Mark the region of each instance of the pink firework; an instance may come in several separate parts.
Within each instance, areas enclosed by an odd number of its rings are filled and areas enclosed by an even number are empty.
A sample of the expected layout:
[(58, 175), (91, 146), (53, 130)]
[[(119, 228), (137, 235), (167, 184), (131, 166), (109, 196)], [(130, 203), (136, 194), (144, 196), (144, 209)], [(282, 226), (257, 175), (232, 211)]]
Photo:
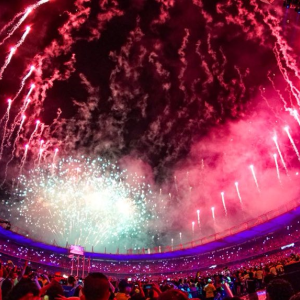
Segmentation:
[(275, 144), (280, 157), (282, 163), (285, 169), (287, 174), (288, 174), (288, 170), (285, 162), (281, 152), (278, 144), (277, 137), (275, 136), (274, 135), (273, 140)]
[(221, 192), (221, 196), (224, 209), (225, 212), (225, 216), (227, 216), (227, 210), (225, 201), (224, 192)]
[(300, 161), (300, 155), (298, 150), (291, 135), (289, 131), (289, 127), (287, 125), (284, 129), (286, 132), (292, 145), (295, 152), (299, 161)]
[(260, 192), (260, 191), (257, 178), (255, 173), (254, 166), (252, 165), (250, 165), (251, 172), (256, 185), (259, 192)]
[(239, 185), (238, 182), (235, 182), (235, 185), (237, 193), (241, 206), (243, 206), (243, 204), (239, 189)]
[(3, 74), (5, 70), (9, 64), (15, 52), (15, 48), (13, 46), (10, 50), (10, 52), (6, 59), (4, 64), (0, 70), (0, 81), (3, 77)]

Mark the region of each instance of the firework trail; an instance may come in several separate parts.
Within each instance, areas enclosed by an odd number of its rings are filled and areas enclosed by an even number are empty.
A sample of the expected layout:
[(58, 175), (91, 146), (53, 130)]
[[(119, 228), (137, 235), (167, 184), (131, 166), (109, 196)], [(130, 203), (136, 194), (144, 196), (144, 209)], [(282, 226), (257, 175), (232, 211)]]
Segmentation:
[(22, 118), (19, 129), (18, 129), (15, 140), (14, 141), (12, 146), (12, 150), (10, 159), (7, 161), (5, 169), (5, 175), (3, 180), (0, 186), (1, 188), (5, 182), (7, 178), (7, 173), (9, 164), (11, 163), (14, 158), (15, 153), (16, 149), (16, 146), (20, 138), (20, 133), (24, 122), (26, 118), (25, 114), (24, 116), (23, 114)]
[(29, 139), (28, 144), (29, 145), (34, 136), (38, 129), (40, 122), (38, 119), (36, 122), (36, 126)]
[(27, 26), (25, 31), (18, 43), (15, 45), (15, 49), (18, 49), (24, 42), (26, 38), (29, 33), (31, 28), (29, 27), (31, 26)]
[(201, 225), (200, 220), (200, 210), (197, 210), (197, 217), (198, 227), (202, 226)]
[[(3, 135), (0, 148), (0, 161), (2, 158), (4, 142), (6, 137), (7, 123), (8, 125), (10, 111), (12, 100), (10, 99), (8, 99), (8, 106), (4, 119), (6, 119), (5, 122), (3, 131)], [(0, 123), (1, 125), (1, 121)]]
[(15, 31), (19, 28), (26, 19), (31, 12), (32, 12), (32, 8), (30, 7), (24, 12), (22, 17), (14, 27), (10, 30), (5, 38), (0, 42), (0, 46), (8, 39), (13, 35)]
[(0, 80), (2, 80), (3, 74), (5, 70), (9, 64), (15, 52), (15, 48), (11, 48), (10, 51), (10, 52), (6, 59), (4, 64), (0, 70)]
[(258, 190), (260, 192), (259, 186), (258, 183), (255, 172), (254, 167), (253, 165), (250, 165), (251, 172), (253, 177)]
[(14, 17), (12, 21), (7, 24), (1, 31), (0, 34), (9, 27), (13, 25), (14, 21), (20, 16), (23, 14), (23, 15), (20, 19), (12, 28), (7, 34), (7, 36), (0, 42), (0, 46), (8, 39), (13, 35), (16, 30), (20, 27), (27, 18), (31, 12), (41, 5), (45, 3), (49, 2), (49, 0), (42, 0), (29, 7), (23, 12), (19, 13)]
[(44, 146), (43, 148), (44, 144), (44, 140), (40, 140), (40, 145), (38, 153), (38, 156), (34, 163), (35, 165), (37, 161), (37, 166), (41, 165), (40, 164), (40, 160), (41, 162), (42, 155), (44, 151)]
[(277, 175), (279, 181), (281, 182), (280, 173), (279, 167), (277, 159), (277, 155), (275, 154), (273, 154), (274, 159), (276, 167)]
[(212, 207), (211, 206), (212, 216), (212, 217), (215, 224), (215, 209), (216, 208)]
[(298, 150), (291, 135), (289, 131), (289, 127), (285, 127), (284, 129), (286, 132), (293, 147), (299, 161), (300, 161), (300, 155)]
[(226, 218), (227, 216), (227, 210), (225, 201), (224, 192), (221, 192), (222, 201), (225, 213)]
[(55, 164), (55, 162), (57, 155), (58, 151), (59, 151), (57, 147), (54, 151), (53, 159), (52, 163), (54, 167)]
[(7, 58), (3, 66), (0, 71), (0, 80), (2, 79), (3, 75), (3, 74), (5, 70), (9, 64), (16, 50), (22, 45), (30, 31), (30, 27), (28, 25), (25, 31), (25, 32), (19, 41), (15, 46), (16, 47), (11, 48), (10, 53)]
[(235, 185), (237, 193), (241, 206), (243, 207), (243, 204), (239, 189), (238, 182), (235, 182)]
[(19, 12), (18, 14), (14, 16), (12, 20), (3, 27), (0, 31), (0, 37), (4, 31), (5, 31), (15, 23), (16, 19), (20, 17), (24, 12)]
[(20, 88), (19, 89), (17, 93), (13, 99), (11, 100), (15, 100), (20, 94), (23, 89), (27, 79), (31, 76), (32, 72), (36, 69), (35, 68), (34, 66), (31, 66), (29, 71), (24, 77), (21, 82)]
[(295, 118), (299, 125), (300, 127), (300, 122), (299, 115), (296, 109), (290, 109), (287, 111), (289, 111), (291, 115)]
[(288, 170), (283, 157), (278, 144), (277, 137), (275, 136), (274, 135), (273, 140), (275, 144), (280, 157), (282, 163), (286, 171), (286, 172), (288, 176)]
[(7, 140), (8, 141), (7, 144), (8, 146), (10, 143), (10, 141), (15, 129), (20, 118), (21, 117), (22, 119), (22, 117), (25, 113), (28, 106), (31, 101), (29, 98), (32, 92), (36, 85), (32, 84), (28, 93), (25, 98), (23, 105), (18, 113), (15, 117), (13, 122), (12, 123), (10, 131), (10, 134)]
[(27, 156), (29, 145), (27, 144), (26, 143), (25, 148), (24, 154), (21, 160), (20, 169), (19, 174), (21, 175), (23, 171), (23, 169)]

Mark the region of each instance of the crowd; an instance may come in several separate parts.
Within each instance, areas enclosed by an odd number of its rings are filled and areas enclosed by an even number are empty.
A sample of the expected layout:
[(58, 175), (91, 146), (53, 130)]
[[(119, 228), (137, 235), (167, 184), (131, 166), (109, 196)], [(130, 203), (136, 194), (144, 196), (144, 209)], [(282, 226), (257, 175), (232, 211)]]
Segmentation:
[[(0, 300), (38, 300), (41, 296), (45, 300), (65, 300), (65, 298), (71, 298), (68, 300), (100, 300), (100, 298), (94, 298), (98, 292), (103, 296), (102, 300), (108, 299), (113, 300), (154, 300), (159, 299), (170, 300), (194, 298), (213, 300), (221, 300), (227, 297), (240, 297), (246, 295), (252, 300), (258, 299), (257, 291), (266, 288), (267, 293), (270, 286), (275, 282), (284, 282), (281, 278), (284, 273), (284, 266), (300, 262), (300, 256), (292, 253), (292, 255), (279, 261), (275, 261), (264, 266), (259, 265), (248, 268), (245, 267), (237, 269), (227, 268), (210, 274), (198, 272), (193, 276), (182, 278), (174, 276), (167, 278), (159, 278), (155, 281), (148, 278), (133, 277), (119, 280), (112, 277), (108, 278), (101, 273), (93, 272), (83, 279), (72, 275), (68, 276), (62, 275), (59, 271), (52, 274), (46, 271), (38, 272), (31, 267), (27, 262), (21, 267), (15, 266), (11, 260), (0, 264)], [(170, 298), (160, 298), (169, 295), (171, 290), (177, 292)], [(285, 282), (285, 286), (291, 290), (288, 300), (293, 294), (289, 283)], [(285, 300), (275, 295), (274, 298), (267, 298), (267, 300)], [(105, 290), (99, 291), (108, 285), (108, 291)], [(90, 285), (91, 283), (91, 291), (87, 290)]]
[[(128, 275), (135, 274), (145, 274), (149, 276), (171, 273), (179, 273), (188, 275), (199, 270), (208, 270), (213, 266), (224, 267), (225, 264), (237, 268), (242, 264), (249, 267), (256, 264), (263, 263), (286, 258), (293, 251), (300, 251), (300, 225), (298, 220), (292, 224), (275, 233), (251, 240), (239, 245), (229, 247), (215, 251), (197, 254), (193, 256), (179, 257), (171, 259), (151, 260), (150, 255), (148, 260), (107, 260), (94, 258), (90, 260), (87, 253), (84, 261), (85, 271), (94, 271), (101, 270), (107, 274), (111, 275), (118, 274), (124, 274)], [(0, 240), (0, 256), (10, 259), (18, 264), (20, 260), (29, 260), (37, 268), (47, 268), (51, 267), (61, 271), (70, 272), (72, 261), (67, 255), (55, 253), (40, 249), (16, 244), (11, 241)], [(74, 269), (78, 267), (80, 274), (83, 267), (83, 257), (80, 258), (79, 264), (76, 256), (73, 260)], [(283, 251), (281, 247), (291, 243), (295, 244), (292, 250), (287, 248)]]

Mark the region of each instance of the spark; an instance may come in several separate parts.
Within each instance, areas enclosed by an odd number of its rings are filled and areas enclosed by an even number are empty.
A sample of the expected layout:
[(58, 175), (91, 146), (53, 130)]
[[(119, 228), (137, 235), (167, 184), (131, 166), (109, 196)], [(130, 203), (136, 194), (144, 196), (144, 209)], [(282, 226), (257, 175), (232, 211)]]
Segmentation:
[(8, 39), (14, 34), (14, 33), (22, 24), (27, 18), (32, 11), (32, 8), (30, 7), (26, 9), (23, 15), (14, 27), (10, 30), (5, 38), (0, 42), (0, 46)]
[(28, 144), (30, 144), (30, 143), (38, 129), (40, 122), (40, 120), (37, 120), (36, 123), (35, 129), (33, 131), (29, 139)]
[(275, 144), (280, 157), (280, 158), (285, 170), (286, 170), (287, 176), (288, 174), (288, 170), (283, 157), (278, 144), (277, 137), (275, 136), (274, 135), (273, 140)]
[(235, 185), (237, 193), (241, 206), (243, 206), (243, 204), (239, 189), (239, 185), (238, 182), (235, 182)]
[[(121, 242), (135, 237), (139, 237), (149, 225), (152, 219), (156, 220), (157, 212), (154, 204), (155, 200), (149, 185), (143, 183), (138, 175), (129, 173), (125, 170), (121, 171), (115, 164), (101, 158), (94, 159), (82, 157), (78, 158), (69, 157), (59, 160), (55, 173), (51, 172), (52, 164), (42, 162), (38, 167), (29, 169), (28, 174), (24, 172), (19, 178), (19, 186), (13, 191), (14, 197), (20, 197), (21, 201), (13, 201), (9, 204), (11, 212), (15, 218), (20, 217), (24, 219), (23, 226), (33, 234), (38, 235), (43, 240), (55, 239), (59, 245), (65, 246), (66, 242), (73, 243), (77, 242), (86, 247), (96, 246), (100, 244), (108, 245)], [(28, 148), (28, 143), (22, 160), (24, 164)], [(22, 164), (21, 173), (23, 168)]]
[(192, 230), (193, 236), (194, 238), (195, 228), (195, 223), (193, 220), (192, 225)]
[(227, 216), (227, 210), (224, 196), (224, 192), (221, 192), (222, 201), (225, 213), (226, 218)]
[(291, 135), (289, 131), (289, 127), (287, 125), (284, 129), (286, 132), (293, 147), (299, 161), (300, 161), (300, 155), (298, 150)]
[(212, 207), (211, 206), (212, 216), (212, 217), (215, 224), (215, 209), (216, 208)]
[(280, 173), (280, 172), (277, 159), (277, 155), (275, 154), (273, 154), (274, 159), (276, 167), (278, 180), (281, 182)]
[(198, 225), (200, 228), (201, 223), (200, 222), (200, 210), (197, 210), (197, 219)]
[(21, 83), (20, 87), (17, 93), (13, 99), (14, 100), (18, 97), (23, 89), (27, 79), (31, 76), (32, 72), (36, 69), (35, 68), (34, 66), (31, 66), (29, 71), (24, 77), (21, 82)]
[(8, 99), (8, 107), (4, 118), (5, 120), (3, 132), (3, 135), (0, 148), (0, 161), (2, 158), (4, 142), (6, 137), (7, 126), (9, 119), (10, 110), (12, 101), (11, 99)]
[(23, 168), (26, 161), (28, 151), (29, 145), (27, 144), (26, 143), (25, 148), (24, 155), (23, 155), (20, 166), (20, 174), (22, 174)]
[(20, 40), (15, 46), (15, 49), (17, 49), (22, 45), (30, 31), (31, 28), (28, 26), (27, 26), (25, 31)]
[(287, 109), (289, 110), (291, 115), (295, 118), (299, 125), (300, 127), (300, 122), (299, 115), (296, 109), (292, 110), (293, 109)]
[(16, 146), (20, 138), (20, 133), (24, 122), (26, 118), (25, 114), (24, 116), (23, 114), (22, 119), (20, 125), (20, 126), (16, 135), (16, 137), (13, 143), (11, 156), (7, 163), (6, 164), (5, 171), (5, 175), (3, 180), (0, 186), (2, 187), (5, 182), (7, 178), (7, 173), (9, 164), (11, 163), (14, 158), (15, 153), (16, 149)]
[(0, 80), (2, 80), (3, 74), (5, 70), (9, 64), (15, 52), (15, 48), (13, 46), (10, 50), (10, 52), (6, 59), (4, 64), (0, 70)]
[(8, 39), (12, 36), (17, 29), (21, 26), (28, 17), (30, 13), (41, 5), (45, 3), (49, 2), (49, 0), (43, 0), (39, 1), (35, 4), (29, 7), (24, 11), (19, 13), (14, 17), (12, 21), (7, 24), (1, 31), (0, 34), (9, 27), (13, 25), (15, 20), (20, 16), (23, 15), (20, 19), (11, 29), (7, 34), (5, 38), (0, 42), (0, 46)]
[(54, 151), (53, 160), (52, 162), (54, 166), (55, 163), (55, 160), (58, 152), (59, 150), (57, 147)]
[(41, 140), (40, 142), (40, 146), (38, 156), (38, 165), (40, 165), (40, 161), (43, 153), (43, 148), (44, 140)]
[(258, 183), (255, 172), (254, 167), (253, 165), (250, 165), (251, 172), (253, 177), (258, 190), (260, 192), (259, 186)]

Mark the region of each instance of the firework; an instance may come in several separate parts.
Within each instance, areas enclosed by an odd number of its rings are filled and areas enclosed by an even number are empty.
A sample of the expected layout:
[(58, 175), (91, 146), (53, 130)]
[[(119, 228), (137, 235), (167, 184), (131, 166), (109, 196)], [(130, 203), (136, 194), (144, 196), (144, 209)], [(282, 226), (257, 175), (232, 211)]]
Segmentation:
[(289, 131), (289, 127), (285, 127), (284, 129), (286, 132), (292, 145), (295, 152), (299, 161), (300, 161), (300, 155), (298, 150), (291, 135)]
[(195, 222), (193, 220), (192, 225), (192, 231), (194, 237), (195, 229)]
[(274, 135), (273, 140), (276, 146), (278, 152), (281, 159), (281, 161), (285, 169), (287, 174), (288, 174), (288, 170), (283, 157), (278, 144), (277, 137), (275, 136)]
[[(6, 36), (0, 43), (0, 45), (1, 45), (14, 34), (14, 33), (24, 22), (28, 17), (30, 13), (41, 5), (45, 3), (49, 2), (49, 0), (42, 0), (29, 7), (24, 11), (17, 14), (13, 19), (13, 20), (6, 25), (1, 29), (0, 34), (1, 34), (6, 30), (11, 27), (12, 27), (8, 32)], [(15, 21), (21, 16), (22, 16), (16, 24), (14, 26)]]
[(277, 159), (277, 155), (275, 154), (273, 154), (274, 159), (276, 167), (278, 180), (281, 182), (280, 176), (280, 172)]
[(212, 217), (215, 224), (215, 209), (216, 208), (212, 207), (211, 206), (212, 216)]
[(0, 80), (2, 79), (3, 75), (3, 74), (5, 70), (9, 64), (15, 52), (15, 48), (13, 46), (10, 50), (10, 52), (6, 59), (4, 64), (0, 70)]
[(27, 176), (24, 174), (19, 177), (19, 187), (14, 192), (14, 196), (19, 198), (21, 202), (15, 202), (10, 209), (16, 218), (23, 218), (32, 234), (40, 237), (47, 236), (48, 241), (53, 238), (61, 245), (65, 246), (66, 242), (83, 245), (87, 247), (97, 246), (104, 242), (106, 246), (115, 243), (123, 239), (138, 237), (148, 225), (150, 220), (155, 216), (151, 189), (149, 185), (141, 183), (137, 175), (132, 175), (120, 170), (116, 165), (100, 158), (94, 160), (82, 157), (78, 159), (72, 158), (62, 159), (57, 163), (55, 172), (51, 172), (53, 164), (41, 164), (37, 167), (30, 170)]
[(241, 206), (243, 206), (243, 204), (242, 199), (240, 194), (238, 182), (235, 182), (235, 185), (237, 193)]
[(20, 87), (17, 93), (13, 99), (14, 100), (18, 97), (23, 89), (27, 79), (31, 76), (32, 72), (36, 69), (35, 68), (34, 66), (31, 66), (29, 71), (24, 77), (21, 82), (21, 83)]
[(227, 215), (227, 210), (224, 196), (224, 192), (221, 192), (222, 203), (224, 208), (225, 214), (226, 217)]
[(258, 191), (260, 191), (258, 183), (255, 172), (254, 167), (253, 165), (250, 165), (251, 172), (254, 180), (257, 187)]
[[(4, 117), (2, 118), (5, 119), (4, 127), (3, 131), (3, 135), (0, 148), (0, 160), (2, 159), (3, 149), (5, 139), (6, 135), (7, 126), (9, 119), (9, 114), (11, 106), (12, 100), (10, 99), (8, 99), (8, 107)], [(1, 121), (0, 123), (1, 125)]]
[(0, 46), (1, 45), (14, 34), (14, 33), (21, 25), (27, 18), (32, 11), (32, 8), (30, 7), (28, 8), (27, 8), (25, 12), (24, 11), (23, 15), (17, 23), (8, 33), (6, 37), (0, 42)]
[(200, 222), (200, 210), (197, 210), (197, 219), (198, 225), (200, 228), (201, 223)]

